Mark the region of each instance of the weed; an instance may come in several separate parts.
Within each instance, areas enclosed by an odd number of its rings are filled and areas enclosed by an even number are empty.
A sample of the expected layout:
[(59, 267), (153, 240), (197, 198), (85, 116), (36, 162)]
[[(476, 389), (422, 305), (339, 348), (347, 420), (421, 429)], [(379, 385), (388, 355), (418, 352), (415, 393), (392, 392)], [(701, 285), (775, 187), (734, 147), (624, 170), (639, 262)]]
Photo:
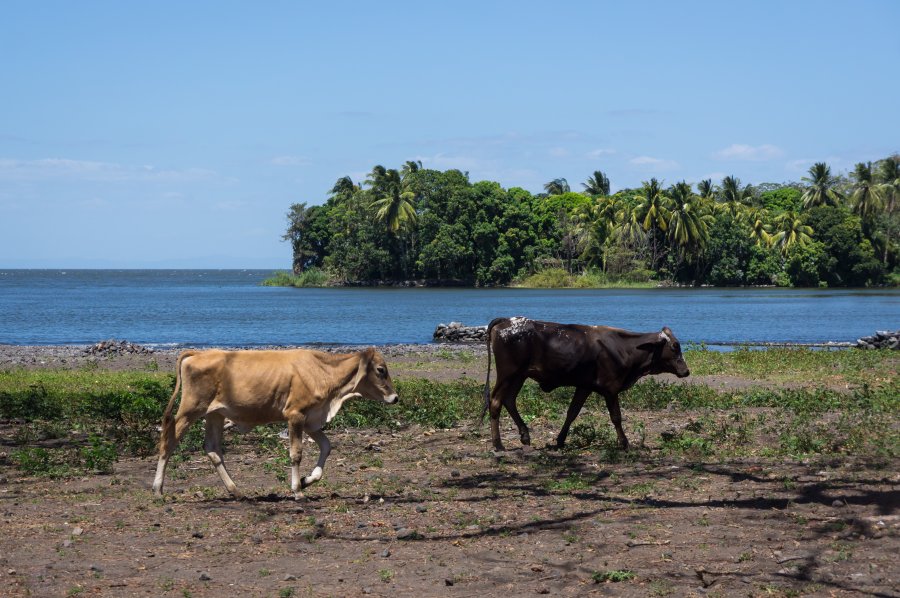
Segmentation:
[(550, 480), (544, 484), (547, 489), (553, 491), (563, 491), (584, 490), (589, 489), (596, 480), (592, 480), (587, 476), (580, 473), (571, 473), (567, 477), (557, 480)]
[(295, 589), (291, 587), (286, 588), (282, 588), (279, 592), (279, 598), (292, 598), (295, 594)]
[(387, 583), (391, 581), (395, 575), (394, 572), (388, 569), (379, 569), (378, 574), (379, 578), (382, 582)]
[(632, 580), (637, 576), (631, 570), (608, 570), (610, 571), (598, 572), (600, 571), (592, 573), (592, 578), (595, 583), (612, 582), (620, 582)]
[(668, 596), (674, 592), (674, 587), (672, 583), (666, 580), (654, 580), (649, 583), (650, 594), (653, 596)]

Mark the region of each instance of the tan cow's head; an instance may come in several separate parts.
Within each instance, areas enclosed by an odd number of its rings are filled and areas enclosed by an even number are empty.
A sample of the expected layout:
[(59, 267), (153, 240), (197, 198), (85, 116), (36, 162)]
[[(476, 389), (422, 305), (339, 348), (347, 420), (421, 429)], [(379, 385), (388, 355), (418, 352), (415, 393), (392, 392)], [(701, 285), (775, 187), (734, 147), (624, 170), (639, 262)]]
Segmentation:
[(398, 396), (394, 388), (383, 356), (373, 348), (369, 348), (360, 353), (360, 362), (354, 391), (365, 397), (375, 400), (381, 400), (391, 405), (398, 401)]

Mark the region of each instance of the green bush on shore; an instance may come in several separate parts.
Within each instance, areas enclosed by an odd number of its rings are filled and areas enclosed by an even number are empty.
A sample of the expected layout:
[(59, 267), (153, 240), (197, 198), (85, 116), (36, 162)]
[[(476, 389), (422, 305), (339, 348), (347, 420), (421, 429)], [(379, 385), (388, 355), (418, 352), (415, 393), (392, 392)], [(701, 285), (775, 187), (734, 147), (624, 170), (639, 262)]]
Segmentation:
[(272, 277), (265, 279), (260, 286), (274, 286), (303, 288), (308, 287), (324, 287), (329, 285), (330, 281), (329, 275), (323, 270), (319, 268), (310, 268), (297, 275), (283, 271), (278, 271), (274, 272)]

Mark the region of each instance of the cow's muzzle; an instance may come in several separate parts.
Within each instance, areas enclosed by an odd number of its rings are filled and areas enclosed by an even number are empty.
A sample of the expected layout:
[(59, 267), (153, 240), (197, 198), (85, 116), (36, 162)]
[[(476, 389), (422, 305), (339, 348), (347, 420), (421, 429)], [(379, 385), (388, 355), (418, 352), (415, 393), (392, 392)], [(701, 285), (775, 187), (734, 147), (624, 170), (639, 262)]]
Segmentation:
[(383, 399), (385, 403), (389, 404), (393, 404), (397, 403), (399, 399), (398, 395), (395, 393), (388, 396)]

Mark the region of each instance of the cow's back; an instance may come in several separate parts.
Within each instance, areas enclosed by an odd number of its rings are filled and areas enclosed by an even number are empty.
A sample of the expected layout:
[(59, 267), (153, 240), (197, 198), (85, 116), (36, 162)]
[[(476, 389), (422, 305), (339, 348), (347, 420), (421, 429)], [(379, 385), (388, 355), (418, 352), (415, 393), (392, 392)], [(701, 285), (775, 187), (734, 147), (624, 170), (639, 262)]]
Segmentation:
[(596, 349), (591, 339), (591, 327), (572, 324), (560, 324), (522, 318), (502, 318), (492, 322), (490, 339), (497, 365), (498, 377), (509, 375), (523, 375), (534, 379), (546, 390), (562, 386), (589, 384), (595, 379)]
[[(197, 409), (206, 412), (217, 411), (236, 422), (255, 424), (280, 421), (285, 404), (292, 393), (310, 397), (310, 390), (297, 388), (314, 380), (317, 363), (312, 351), (300, 350), (278, 351), (229, 351), (214, 349), (195, 354), (184, 359), (182, 369), (185, 400), (192, 401)], [(305, 369), (308, 374), (302, 377), (297, 374)]]

